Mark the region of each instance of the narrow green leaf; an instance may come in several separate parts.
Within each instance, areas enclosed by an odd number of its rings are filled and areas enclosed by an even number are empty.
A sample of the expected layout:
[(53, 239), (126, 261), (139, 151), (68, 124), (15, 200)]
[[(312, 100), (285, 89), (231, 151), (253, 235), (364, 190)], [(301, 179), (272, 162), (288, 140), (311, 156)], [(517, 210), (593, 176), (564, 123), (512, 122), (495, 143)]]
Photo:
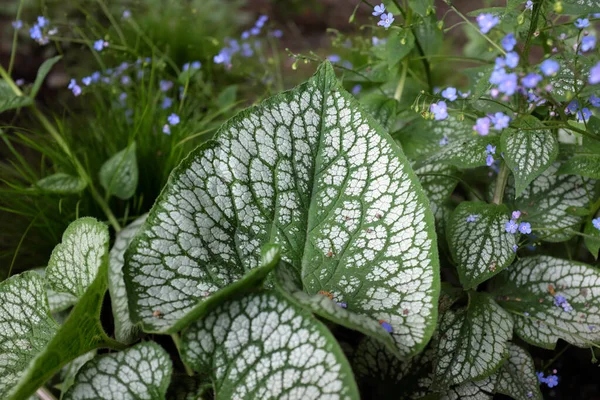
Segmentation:
[(0, 361), (0, 398), (7, 399), (10, 392), (19, 381), (21, 375), (27, 368), (32, 359), (48, 344), (58, 329), (58, 324), (52, 319), (46, 298), (43, 278), (34, 272), (26, 272), (10, 278), (0, 283)]
[(46, 77), (52, 68), (62, 57), (61, 55), (45, 60), (41, 65), (38, 70), (37, 75), (32, 87), (30, 94), (29, 93), (30, 98), (34, 99), (41, 87)]
[(27, 96), (18, 96), (14, 94), (14, 93), (6, 81), (0, 79), (0, 113), (4, 112), (8, 110), (15, 109), (22, 107), (28, 106), (33, 104), (33, 100)]
[(581, 15), (591, 13), (597, 13), (600, 9), (600, 0), (561, 0), (563, 10), (562, 11), (563, 14), (572, 15)]
[(167, 352), (155, 342), (144, 342), (117, 353), (106, 354), (96, 357), (81, 368), (76, 377), (73, 385), (65, 395), (63, 400), (127, 399), (141, 399), (164, 400), (171, 377), (172, 367), (172, 362)]
[(387, 62), (389, 68), (394, 68), (405, 56), (409, 54), (414, 47), (415, 39), (412, 33), (409, 29), (404, 29), (404, 30), (391, 33), (387, 40)]
[(72, 176), (65, 173), (56, 173), (39, 180), (35, 185), (45, 192), (53, 194), (60, 194), (62, 195), (75, 194), (79, 193), (85, 189), (87, 185), (86, 182), (78, 177)]
[(108, 287), (110, 295), (115, 328), (115, 338), (119, 341), (125, 343), (130, 343), (134, 341), (137, 335), (138, 328), (131, 322), (129, 313), (128, 300), (123, 272), (124, 256), (126, 250), (144, 222), (145, 222), (148, 215), (144, 214), (125, 227), (122, 231), (118, 233), (109, 255), (109, 266)]
[(563, 164), (561, 166), (557, 172), (558, 175), (565, 174), (574, 175), (578, 175), (595, 179), (600, 179), (600, 154), (588, 154), (586, 155), (576, 155), (568, 160)]
[(90, 217), (83, 217), (70, 224), (63, 234), (62, 243), (58, 244), (53, 251), (46, 270), (46, 278), (52, 289), (61, 293), (66, 293), (79, 298), (85, 293), (96, 277), (101, 265), (106, 261), (105, 257), (108, 251), (109, 235), (107, 226)]
[(440, 319), (439, 335), (437, 347), (437, 366), (435, 372), (434, 387), (443, 388), (449, 386), (461, 384), (468, 381), (477, 381), (492, 375), (500, 366), (507, 355), (507, 345), (512, 336), (513, 322), (511, 316), (486, 295), (470, 291), (468, 307), (455, 311), (447, 310)]
[(136, 154), (136, 143), (134, 142), (123, 150), (114, 155), (102, 165), (99, 175), (100, 182), (106, 191), (122, 200), (126, 200), (134, 195), (138, 184), (138, 168)]
[[(505, 129), (501, 137), (501, 150), (504, 154), (504, 159), (515, 178), (516, 192), (516, 196), (519, 197), (530, 183), (547, 169), (554, 161), (558, 154), (558, 143), (552, 132), (546, 129), (537, 129), (544, 126), (536, 117), (528, 117), (517, 121), (518, 129)], [(525, 129), (537, 128), (534, 130), (527, 130)]]
[(193, 370), (211, 373), (216, 398), (225, 399), (305, 398), (310, 399), (330, 398), (359, 399), (358, 390), (347, 360), (332, 334), (324, 325), (312, 317), (310, 313), (290, 303), (274, 291), (252, 294), (224, 303), (187, 328), (182, 337), (182, 358)]
[(471, 289), (495, 275), (511, 264), (515, 257), (513, 247), (516, 243), (516, 235), (506, 232), (505, 224), (510, 218), (509, 210), (503, 205), (488, 204), (481, 202), (465, 202), (460, 203), (452, 214), (448, 223), (447, 234), (449, 249), (456, 264), (460, 280), (465, 289)]
[[(422, 348), (431, 336), (435, 323), (439, 287), (437, 249), (433, 219), (427, 200), (408, 162), (397, 145), (339, 84), (329, 63), (325, 63), (309, 81), (240, 114), (225, 124), (213, 140), (197, 149), (175, 169), (142, 230), (126, 252), (125, 276), (132, 320), (151, 332), (171, 332), (191, 321), (190, 313), (212, 298), (219, 289), (228, 288), (259, 265), (261, 245), (276, 242), (281, 248), (281, 257), (292, 265), (301, 277), (303, 290), (311, 295), (324, 291), (352, 300), (352, 312), (377, 320), (386, 319), (392, 327), (393, 337), (400, 352), (410, 354)], [(162, 313), (162, 319), (154, 316), (156, 309)]]
[(508, 350), (510, 355), (498, 373), (498, 378), (495, 387), (495, 392), (504, 394), (511, 397), (516, 400), (542, 400), (542, 395), (539, 388), (539, 382), (536, 374), (534, 362), (529, 354), (522, 348), (510, 342)]
[(487, 165), (486, 159), (488, 155), (486, 151), (487, 145), (498, 146), (500, 136), (477, 136), (451, 141), (436, 153), (427, 159), (424, 163), (443, 163), (464, 169), (469, 168), (473, 168)]
[[(500, 305), (511, 312), (515, 320), (515, 332), (524, 340), (534, 345), (554, 350), (558, 338), (577, 346), (587, 347), (593, 342), (600, 342), (600, 271), (594, 267), (581, 263), (545, 256), (537, 256), (520, 259), (509, 269), (498, 276), (494, 282), (494, 293)], [(569, 311), (556, 304), (558, 296), (563, 296), (573, 310)]]
[(595, 228), (590, 218), (587, 222), (584, 229), (584, 234), (589, 236), (584, 237), (584, 241), (585, 245), (590, 252), (594, 257), (594, 258), (598, 259), (600, 248), (600, 229)]

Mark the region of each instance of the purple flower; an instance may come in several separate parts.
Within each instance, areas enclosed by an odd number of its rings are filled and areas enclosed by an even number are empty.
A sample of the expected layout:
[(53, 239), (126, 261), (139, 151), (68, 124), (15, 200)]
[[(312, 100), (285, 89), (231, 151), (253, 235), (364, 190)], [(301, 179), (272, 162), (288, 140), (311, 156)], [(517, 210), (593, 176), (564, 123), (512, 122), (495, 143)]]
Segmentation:
[(378, 16), (382, 15), (385, 11), (385, 6), (383, 3), (378, 6), (376, 5), (372, 14), (374, 16)]
[(546, 379), (546, 383), (549, 388), (550, 388), (554, 387), (558, 385), (558, 377), (555, 375), (549, 375)]
[(174, 113), (173, 113), (167, 118), (169, 123), (169, 124), (173, 126), (178, 124), (180, 123), (180, 119), (178, 115)]
[(359, 94), (362, 89), (362, 87), (359, 83), (352, 88), (352, 94), (355, 95)]
[(491, 29), (499, 23), (499, 19), (498, 17), (488, 13), (484, 13), (477, 16), (476, 19), (481, 31), (483, 34), (487, 34)]
[(536, 73), (530, 73), (521, 79), (521, 81), (522, 85), (526, 88), (535, 88), (538, 84), (543, 78), (542, 76)]
[(506, 72), (504, 68), (496, 68), (492, 73), (489, 80), (490, 83), (497, 85), (501, 84), (506, 78)]
[(599, 230), (600, 230), (600, 217), (598, 218), (592, 219), (592, 223), (593, 227)]
[(229, 48), (223, 48), (218, 54), (214, 56), (213, 61), (217, 64), (223, 64), (227, 65), (231, 64), (231, 57), (233, 54)]
[(12, 27), (16, 30), (18, 30), (22, 28), (23, 24), (21, 20), (17, 20), (12, 22)]
[(434, 115), (435, 120), (443, 120), (447, 118), (448, 116), (446, 103), (443, 101), (439, 101), (438, 103), (434, 103), (430, 105), (430, 110)]
[(556, 61), (551, 59), (545, 59), (539, 66), (540, 69), (542, 73), (546, 76), (552, 76), (556, 75), (560, 68), (560, 64)]
[(505, 74), (503, 81), (498, 85), (498, 90), (503, 93), (509, 96), (513, 95), (516, 91), (518, 86), (517, 79), (518, 79), (516, 73)]
[(502, 39), (501, 44), (504, 49), (509, 52), (513, 50), (517, 43), (516, 39), (512, 33), (509, 33)]
[(544, 377), (544, 373), (542, 372), (536, 372), (537, 378), (538, 376), (538, 381), (541, 383), (546, 383), (546, 378)]
[(256, 27), (254, 27), (250, 29), (250, 33), (251, 35), (255, 36), (259, 35), (260, 31), (260, 28), (255, 26)]
[(593, 36), (587, 36), (582, 39), (580, 49), (581, 47), (581, 51), (586, 52), (594, 49), (596, 44), (596, 38)]
[(492, 116), (490, 117), (492, 122), (494, 123), (494, 129), (499, 130), (501, 130), (508, 127), (509, 125), (510, 119), (511, 118), (501, 112), (497, 112)]
[(166, 109), (171, 107), (173, 102), (173, 99), (169, 97), (165, 97), (162, 102), (161, 107), (162, 109)]
[(594, 96), (596, 95), (591, 95), (589, 99), (590, 104), (595, 107), (600, 107), (600, 97)]
[(589, 20), (586, 18), (583, 19), (579, 18), (578, 18), (574, 24), (577, 28), (582, 29), (589, 27)]
[(457, 99), (457, 89), (453, 87), (449, 87), (442, 91), (441, 93), (442, 97), (446, 98), (447, 99), (452, 102), (453, 101)]
[(478, 118), (475, 125), (473, 126), (473, 130), (477, 132), (479, 135), (484, 136), (488, 135), (490, 127), (491, 122), (490, 118), (486, 117), (482, 117), (484, 118)]
[(519, 219), (522, 213), (520, 212), (522, 211), (517, 210), (512, 212), (512, 218), (515, 220)]
[(383, 13), (380, 17), (381, 18), (379, 22), (378, 21), (378, 25), (388, 29), (394, 21), (395, 20), (392, 13), (386, 13), (388, 14)]
[(516, 68), (519, 62), (519, 55), (515, 52), (510, 52), (506, 54), (505, 59), (506, 66), (510, 68)]
[(69, 85), (68, 84), (68, 89), (72, 90), (74, 96), (78, 96), (82, 93), (82, 89), (81, 88), (77, 83), (75, 79), (71, 79)]
[(340, 307), (345, 309), (346, 307), (347, 309), (347, 303), (345, 302), (337, 302), (336, 304)]
[(109, 43), (103, 40), (98, 40), (94, 42), (93, 47), (95, 50), (99, 52), (103, 50), (103, 48), (108, 47)]
[(85, 77), (81, 79), (83, 84), (86, 86), (89, 86), (92, 82), (92, 77), (90, 76), (86, 77)]
[(515, 234), (517, 231), (519, 227), (519, 226), (516, 221), (511, 219), (512, 220), (507, 221), (505, 225), (505, 231), (508, 233)]
[(533, 1), (531, 0), (527, 0), (525, 8), (527, 10), (532, 10), (533, 8)]
[(165, 134), (170, 135), (171, 133), (171, 132), (170, 128), (168, 124), (164, 124), (166, 125), (163, 125), (162, 132)]
[(496, 146), (491, 146), (493, 145), (489, 144), (486, 147), (486, 153), (491, 154), (495, 154), (496, 150)]
[(591, 84), (596, 84), (600, 83), (600, 62), (598, 62), (595, 66), (590, 69), (589, 82)]
[(520, 233), (525, 234), (530, 234), (532, 230), (531, 231), (531, 227), (530, 223), (527, 222), (523, 222), (519, 224), (519, 228), (518, 229)]
[(31, 39), (38, 41), (41, 41), (43, 37), (43, 35), (41, 29), (38, 25), (34, 25), (29, 29)]
[(173, 82), (168, 80), (160, 80), (159, 85), (160, 90), (164, 92), (168, 91), (169, 90), (173, 87)]
[(578, 121), (579, 122), (588, 121), (592, 114), (590, 110), (586, 107), (579, 111), (578, 111), (576, 116)]
[(486, 165), (488, 166), (492, 166), (494, 162), (494, 159), (492, 155), (490, 154), (488, 154), (486, 158)]
[(341, 57), (339, 55), (335, 54), (332, 54), (327, 56), (327, 60), (328, 60), (332, 63), (337, 63), (341, 61)]
[(130, 85), (132, 81), (130, 77), (127, 75), (123, 75), (120, 80), (121, 84), (125, 86), (126, 86)]
[(476, 221), (478, 217), (478, 215), (472, 215), (474, 214), (470, 215), (466, 218), (466, 222), (467, 222), (471, 223)]

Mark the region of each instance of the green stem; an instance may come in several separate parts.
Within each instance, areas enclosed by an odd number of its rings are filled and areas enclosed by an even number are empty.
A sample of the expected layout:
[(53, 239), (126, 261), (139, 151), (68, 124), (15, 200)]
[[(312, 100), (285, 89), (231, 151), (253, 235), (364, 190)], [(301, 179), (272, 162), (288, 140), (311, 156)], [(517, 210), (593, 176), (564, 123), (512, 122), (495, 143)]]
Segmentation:
[(571, 344), (568, 344), (557, 354), (547, 363), (543, 366), (541, 370), (544, 371), (548, 369), (559, 357), (563, 355), (565, 351), (569, 349), (571, 346)]
[(502, 204), (502, 200), (504, 195), (505, 188), (508, 180), (509, 171), (507, 166), (505, 162), (502, 162), (499, 173), (497, 179), (492, 202), (498, 205)]
[[(13, 67), (16, 54), (18, 35), (18, 30), (15, 29), (13, 36), (11, 51), (8, 69), (8, 74), (10, 75)], [(16, 17), (16, 21), (20, 20), (20, 18), (23, 6), (23, 0), (20, 0), (19, 4)]]
[(190, 376), (194, 376), (194, 373), (190, 368), (183, 360), (182, 356), (181, 355), (181, 340), (178, 334), (174, 333), (175, 334), (171, 334), (172, 339), (177, 349), (180, 359), (181, 359), (187, 374)]
[(102, 10), (109, 20), (111, 24), (115, 29), (122, 43), (127, 47), (127, 42), (125, 36), (108, 8), (105, 3), (101, 0), (97, 0), (97, 4), (98, 3), (102, 9)]
[(408, 61), (409, 60), (405, 59), (402, 64), (402, 70), (401, 77), (398, 84), (394, 94), (394, 99), (399, 102), (400, 102), (404, 88), (407, 74), (408, 66)]
[(469, 19), (456, 8), (453, 4), (449, 3), (449, 5), (454, 12), (460, 17), (469, 25), (485, 38), (487, 41), (504, 55), (506, 55), (506, 53), (502, 47), (501, 47), (493, 41), (486, 35), (482, 33), (481, 33), (480, 29), (473, 24)]

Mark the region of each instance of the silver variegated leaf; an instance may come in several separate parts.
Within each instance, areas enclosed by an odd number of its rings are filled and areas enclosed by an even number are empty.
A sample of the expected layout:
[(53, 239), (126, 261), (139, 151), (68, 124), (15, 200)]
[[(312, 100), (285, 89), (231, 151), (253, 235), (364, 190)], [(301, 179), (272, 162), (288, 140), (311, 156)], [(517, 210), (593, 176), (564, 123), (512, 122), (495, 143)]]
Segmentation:
[[(58, 319), (56, 314), (66, 310), (77, 302), (78, 298), (70, 293), (58, 292), (54, 291), (47, 282), (45, 282), (46, 296), (47, 296), (49, 308), (54, 317), (57, 322), (61, 323), (60, 319)], [(41, 268), (33, 270), (38, 274), (45, 279), (46, 277), (46, 272), (44, 268)]]
[(333, 336), (324, 325), (312, 317), (310, 313), (294, 305), (275, 292), (263, 292), (246, 295), (240, 299), (227, 301), (211, 311), (203, 318), (190, 325), (184, 332), (182, 338), (182, 359), (194, 370), (212, 374), (216, 399), (254, 399), (277, 398), (316, 400), (323, 399), (358, 399), (358, 390), (346, 358)]
[(106, 191), (111, 195), (118, 197), (119, 199), (126, 200), (134, 195), (138, 184), (138, 174), (139, 176), (136, 154), (136, 144), (134, 141), (126, 148), (122, 150), (113, 156), (103, 164), (100, 170), (99, 175), (100, 182)]
[(144, 214), (125, 227), (122, 231), (117, 234), (114, 244), (109, 254), (109, 265), (108, 286), (110, 294), (115, 328), (115, 338), (121, 342), (126, 343), (131, 343), (135, 338), (137, 329), (130, 319), (128, 301), (123, 272), (124, 260), (124, 253), (140, 228), (146, 220), (148, 215)]
[(562, 174), (579, 175), (590, 178), (596, 179), (600, 179), (600, 154), (577, 154), (568, 160), (564, 164), (563, 163), (557, 172), (560, 176)]
[(432, 210), (435, 216), (437, 210), (450, 196), (456, 187), (459, 181), (459, 171), (454, 167), (443, 164), (425, 164), (415, 170), (415, 171), (426, 194), (429, 199)]
[(505, 129), (501, 137), (501, 150), (504, 154), (504, 160), (514, 176), (515, 182), (516, 196), (519, 197), (530, 183), (548, 168), (555, 160), (558, 154), (558, 143), (552, 131), (544, 128), (544, 124), (535, 117), (527, 117), (516, 122), (517, 129)]
[(465, 202), (459, 204), (452, 214), (448, 223), (447, 234), (449, 249), (456, 264), (460, 280), (465, 289), (475, 288), (479, 284), (497, 274), (510, 265), (516, 256), (513, 247), (516, 243), (516, 235), (506, 232), (505, 223), (509, 220), (510, 216), (508, 209), (503, 205), (488, 204), (481, 202)]
[(58, 329), (58, 324), (52, 319), (46, 297), (43, 278), (33, 271), (23, 273), (12, 277), (0, 283), (0, 377), (0, 398), (7, 399), (11, 390), (17, 385), (22, 374), (27, 368), (32, 360), (50, 341)]
[(121, 352), (101, 355), (86, 363), (78, 372), (74, 383), (65, 395), (63, 400), (93, 400), (97, 399), (110, 400), (157, 400), (164, 399), (171, 379), (172, 363), (168, 353), (164, 349), (154, 342), (143, 342)]
[(500, 136), (473, 136), (453, 141), (451, 141), (436, 153), (427, 159), (424, 163), (442, 163), (454, 166), (461, 169), (479, 167), (488, 165), (486, 159), (488, 155), (486, 151), (487, 145), (498, 146)]
[(474, 292), (469, 292), (469, 306), (455, 311), (451, 310), (446, 311), (441, 317), (437, 342), (437, 365), (435, 371), (434, 386), (441, 388), (461, 384), (468, 381), (477, 381), (492, 375), (500, 366), (507, 355), (507, 345), (512, 336), (513, 324), (512, 317), (488, 296)]
[(497, 377), (495, 374), (484, 379), (477, 381), (467, 382), (451, 388), (446, 391), (440, 396), (440, 400), (492, 400)]
[(561, 1), (564, 14), (581, 15), (591, 13), (597, 13), (600, 9), (600, 0), (563, 0)]
[(39, 180), (36, 184), (36, 186), (45, 192), (55, 194), (75, 194), (84, 190), (87, 185), (87, 183), (80, 178), (75, 176), (69, 175), (65, 173), (56, 173)]
[(584, 347), (600, 342), (600, 270), (582, 263), (545, 256), (537, 256), (521, 259), (497, 277), (494, 283), (494, 293), (499, 304), (513, 314), (515, 332), (524, 340), (534, 345), (550, 349), (555, 348), (557, 339), (562, 339), (576, 346)]
[[(214, 293), (240, 279), (259, 265), (261, 245), (275, 243), (281, 247), (282, 258), (293, 266), (301, 277), (304, 291), (312, 295), (322, 290), (343, 298), (352, 298), (353, 312), (378, 319), (390, 318), (397, 347), (407, 354), (421, 349), (433, 332), (439, 286), (434, 221), (419, 183), (398, 146), (338, 83), (330, 63), (325, 63), (309, 81), (240, 114), (225, 124), (213, 140), (197, 149), (174, 171), (168, 184), (151, 212), (147, 222), (126, 253), (125, 273), (133, 322), (141, 322), (145, 331), (173, 332), (189, 322), (188, 316)], [(405, 308), (415, 318), (403, 318)], [(158, 308), (164, 318), (153, 316)]]
[(57, 292), (64, 293), (80, 298), (95, 279), (98, 271), (105, 259), (108, 249), (109, 235), (107, 226), (93, 218), (85, 217), (77, 220), (70, 224), (63, 234), (62, 243), (58, 244), (53, 251), (46, 270), (46, 278), (52, 289)]
[(522, 348), (510, 342), (508, 350), (510, 355), (497, 374), (497, 381), (495, 387), (495, 392), (504, 394), (509, 396), (516, 400), (542, 400), (542, 395), (540, 391), (538, 377), (537, 379), (534, 363), (530, 355)]

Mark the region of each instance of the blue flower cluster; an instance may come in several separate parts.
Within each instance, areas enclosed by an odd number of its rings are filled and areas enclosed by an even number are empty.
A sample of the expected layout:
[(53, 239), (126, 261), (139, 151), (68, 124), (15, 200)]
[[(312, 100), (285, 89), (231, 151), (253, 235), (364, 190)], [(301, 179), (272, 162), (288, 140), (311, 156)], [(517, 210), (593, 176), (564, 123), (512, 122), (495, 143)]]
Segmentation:
[(558, 385), (558, 377), (556, 374), (557, 370), (553, 370), (553, 375), (549, 375), (546, 377), (544, 377), (544, 373), (542, 372), (537, 372), (536, 374), (540, 383), (544, 383), (545, 384), (550, 388), (554, 387)]
[[(29, 31), (30, 37), (41, 45), (45, 45), (49, 43), (49, 35), (53, 35), (57, 32), (56, 28), (50, 29), (50, 21), (46, 18), (42, 16), (38, 16), (36, 21)], [(12, 26), (19, 30), (22, 26), (22, 21), (15, 21)]]
[(554, 298), (554, 305), (558, 307), (562, 307), (564, 311), (569, 312), (573, 311), (573, 308), (569, 303), (565, 297), (560, 295), (556, 295)]
[(518, 221), (522, 214), (522, 212), (517, 210), (512, 212), (511, 219), (505, 223), (505, 231), (511, 234), (515, 234), (518, 232), (522, 234), (531, 234), (532, 231), (530, 223), (526, 222), (518, 222)]
[(383, 27), (387, 29), (391, 26), (395, 19), (392, 13), (385, 13), (386, 9), (384, 4), (383, 3), (378, 6), (375, 6), (372, 15), (380, 18), (380, 20), (377, 25)]

